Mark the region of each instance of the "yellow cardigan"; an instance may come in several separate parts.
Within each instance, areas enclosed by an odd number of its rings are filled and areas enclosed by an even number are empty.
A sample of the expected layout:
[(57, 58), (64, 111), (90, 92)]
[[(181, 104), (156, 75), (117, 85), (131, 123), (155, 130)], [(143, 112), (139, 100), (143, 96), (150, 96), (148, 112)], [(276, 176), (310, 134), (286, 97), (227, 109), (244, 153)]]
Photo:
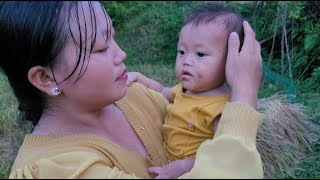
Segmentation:
[[(137, 83), (133, 83), (129, 88), (127, 95), (122, 99), (116, 103), (123, 112), (143, 142), (150, 156), (146, 158), (137, 153), (127, 151), (111, 141), (99, 136), (91, 134), (83, 134), (67, 136), (63, 135), (34, 135), (30, 134), (26, 136), (13, 165), (9, 179), (22, 178), (90, 178), (94, 179), (99, 178), (152, 178), (146, 171), (146, 167), (164, 165), (167, 161), (163, 147), (163, 135), (161, 129), (166, 113), (167, 100), (160, 94)], [(261, 122), (261, 115), (248, 105), (237, 103), (228, 103), (224, 109), (217, 131), (213, 140), (208, 140), (202, 143), (197, 152), (195, 164), (193, 168), (190, 172), (183, 175), (179, 178), (263, 178), (263, 170), (260, 156), (256, 148), (255, 141), (257, 130)]]

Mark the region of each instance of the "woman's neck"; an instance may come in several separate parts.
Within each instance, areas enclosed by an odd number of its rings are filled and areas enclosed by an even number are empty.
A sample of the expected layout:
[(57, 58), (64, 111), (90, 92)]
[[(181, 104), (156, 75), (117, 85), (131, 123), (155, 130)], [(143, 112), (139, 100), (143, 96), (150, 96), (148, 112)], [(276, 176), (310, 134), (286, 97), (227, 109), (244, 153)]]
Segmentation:
[(73, 108), (70, 108), (70, 106), (63, 106), (63, 108), (57, 107), (45, 109), (38, 123), (33, 132), (33, 133), (48, 134), (74, 134), (94, 132), (98, 132), (103, 129), (103, 125), (101, 121), (102, 117), (105, 117), (105, 113), (107, 113), (108, 109), (112, 108), (112, 104), (102, 109), (86, 111), (81, 110)]
[(57, 134), (64, 135), (87, 134), (95, 134), (101, 136), (118, 144), (128, 150), (134, 151), (138, 152), (144, 156), (147, 156), (148, 154), (144, 145), (137, 134), (128, 121), (125, 116), (122, 112), (114, 103), (100, 110), (92, 113), (86, 113), (75, 111), (69, 111), (67, 108), (61, 111), (55, 110), (56, 111), (49, 110), (45, 111), (42, 116), (38, 124), (34, 129), (33, 134)]

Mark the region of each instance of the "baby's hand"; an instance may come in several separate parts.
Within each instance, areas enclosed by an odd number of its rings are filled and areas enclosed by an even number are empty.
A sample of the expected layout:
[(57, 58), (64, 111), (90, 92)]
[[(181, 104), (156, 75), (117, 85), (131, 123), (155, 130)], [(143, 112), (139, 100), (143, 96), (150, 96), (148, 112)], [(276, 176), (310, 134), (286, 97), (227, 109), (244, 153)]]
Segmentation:
[(127, 73), (128, 77), (127, 82), (127, 86), (129, 86), (134, 82), (138, 81), (138, 77), (140, 73), (138, 72), (129, 72)]
[(156, 174), (155, 180), (156, 179), (175, 179), (188, 172), (191, 170), (194, 164), (194, 158), (186, 158), (188, 159), (177, 160), (170, 163), (164, 166), (160, 167), (151, 167), (147, 169), (148, 173), (155, 174)]

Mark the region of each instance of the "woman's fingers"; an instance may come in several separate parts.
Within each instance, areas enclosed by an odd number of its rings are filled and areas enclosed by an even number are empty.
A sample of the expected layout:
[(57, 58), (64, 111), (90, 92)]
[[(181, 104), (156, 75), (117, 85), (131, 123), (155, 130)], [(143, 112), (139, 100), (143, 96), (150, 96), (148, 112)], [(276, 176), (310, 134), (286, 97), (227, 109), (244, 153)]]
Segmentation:
[(235, 102), (241, 102), (246, 103), (250, 105), (255, 108), (257, 103), (257, 95), (259, 90), (262, 71), (262, 66), (261, 47), (259, 43), (255, 38), (255, 33), (250, 26), (246, 20), (243, 24), (245, 34), (244, 38), (244, 42), (240, 52), (239, 51), (239, 39), (236, 33), (231, 33), (229, 37), (228, 43), (228, 52), (226, 64), (226, 77), (227, 81), (231, 88), (232, 96), (231, 100)]
[(239, 57), (239, 50), (240, 42), (238, 34), (235, 32), (231, 32), (233, 33), (230, 33), (228, 41), (228, 50), (227, 59), (233, 59), (237, 57), (238, 55)]
[(256, 44), (255, 33), (247, 21), (245, 21), (243, 22), (244, 34), (244, 41), (243, 46), (241, 51), (243, 50), (245, 51), (249, 51), (247, 52), (252, 53), (254, 52), (256, 48)]

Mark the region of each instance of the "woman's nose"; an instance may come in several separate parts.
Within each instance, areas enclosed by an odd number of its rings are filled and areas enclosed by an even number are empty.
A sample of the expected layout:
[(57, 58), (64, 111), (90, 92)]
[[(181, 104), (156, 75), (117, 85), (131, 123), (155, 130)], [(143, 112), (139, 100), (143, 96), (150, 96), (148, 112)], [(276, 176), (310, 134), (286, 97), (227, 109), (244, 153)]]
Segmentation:
[(126, 54), (120, 47), (119, 57), (120, 55), (121, 62), (125, 60), (126, 58)]
[(121, 62), (125, 60), (126, 56), (126, 53), (117, 45), (119, 44), (116, 44), (117, 48), (116, 46), (117, 50), (115, 58), (115, 62), (116, 64), (120, 64)]

